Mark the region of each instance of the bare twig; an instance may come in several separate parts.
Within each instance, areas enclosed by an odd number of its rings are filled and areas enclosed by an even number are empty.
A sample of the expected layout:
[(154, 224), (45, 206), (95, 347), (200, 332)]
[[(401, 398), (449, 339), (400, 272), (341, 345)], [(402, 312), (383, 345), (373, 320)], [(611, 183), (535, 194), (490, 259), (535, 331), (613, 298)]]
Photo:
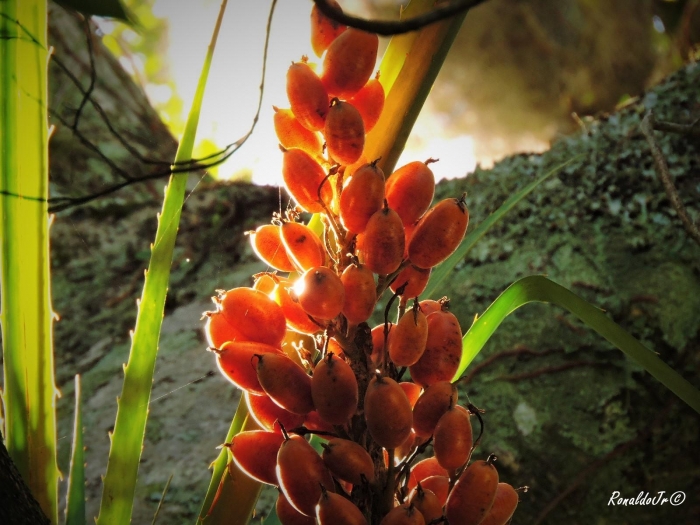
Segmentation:
[(678, 216), (690, 237), (700, 245), (700, 232), (688, 215), (680, 197), (673, 183), (667, 164), (660, 147), (654, 137), (653, 132), (656, 124), (652, 113), (650, 111), (642, 121), (640, 126), (643, 134), (644, 134), (651, 149), (657, 174), (661, 180), (670, 201)]
[(662, 131), (675, 133), (685, 135), (690, 135), (700, 137), (700, 119), (696, 119), (695, 121), (689, 124), (679, 124), (670, 122), (653, 120), (653, 129), (657, 131)]
[(370, 20), (348, 15), (330, 4), (327, 0), (313, 0), (320, 11), (328, 17), (344, 25), (385, 36), (402, 34), (418, 30), (429, 25), (451, 17), (468, 10), (484, 2), (486, 0), (454, 0), (439, 6), (424, 14), (405, 20), (395, 21), (391, 20)]

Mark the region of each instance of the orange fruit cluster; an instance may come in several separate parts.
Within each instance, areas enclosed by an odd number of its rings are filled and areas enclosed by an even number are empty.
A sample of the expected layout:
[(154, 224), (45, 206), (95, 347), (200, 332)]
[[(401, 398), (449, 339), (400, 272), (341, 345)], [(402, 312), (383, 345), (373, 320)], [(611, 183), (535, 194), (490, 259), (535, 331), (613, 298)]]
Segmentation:
[[(320, 76), (305, 58), (290, 67), (286, 78), (290, 109), (275, 108), (274, 123), (283, 153), (283, 173), (286, 189), (299, 207), (249, 233), (254, 252), (273, 270), (255, 276), (254, 286), (221, 292), (215, 299), (216, 311), (206, 313), (206, 335), (221, 372), (244, 392), (250, 413), (263, 430), (238, 433), (228, 445), (233, 462), (253, 479), (280, 488), (276, 511), (282, 524), (426, 524), (445, 518), (451, 525), (506, 524), (519, 499), (512, 486), (500, 482), (492, 460), (471, 461), (474, 446), (471, 420), (477, 409), (459, 406), (457, 389), (451, 382), (459, 366), (463, 332), (447, 301), (417, 300), (426, 288), (432, 269), (453, 254), (465, 235), (469, 217), (464, 198), (445, 199), (433, 205), (435, 181), (429, 162), (410, 162), (386, 178), (376, 161), (368, 162), (363, 156), (365, 135), (381, 116), (385, 93), (377, 78), (370, 79), (377, 59), (378, 36), (336, 24), (312, 8), (312, 46), (324, 60)], [(398, 298), (399, 315), (395, 324), (387, 320), (371, 329), (367, 323), (386, 290), (394, 292), (386, 313)], [(320, 214), (323, 232), (298, 222), (301, 211)], [(324, 438), (320, 455), (306, 439), (312, 433)], [(433, 456), (417, 461), (432, 450)], [(401, 380), (408, 370), (411, 380)]]

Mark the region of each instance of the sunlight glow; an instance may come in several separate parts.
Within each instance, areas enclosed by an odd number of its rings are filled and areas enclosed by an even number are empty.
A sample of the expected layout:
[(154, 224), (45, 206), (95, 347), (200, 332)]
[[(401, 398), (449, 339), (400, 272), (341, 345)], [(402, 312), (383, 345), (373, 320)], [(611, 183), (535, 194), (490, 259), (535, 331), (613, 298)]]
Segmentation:
[[(197, 141), (211, 140), (219, 149), (239, 139), (249, 130), (257, 106), (266, 26), (269, 9), (269, 2), (229, 2), (212, 65), (201, 115)], [(305, 55), (320, 65), (320, 60), (312, 52), (308, 34), (310, 3), (295, 1), (279, 1), (277, 6), (272, 26), (264, 97), (259, 121), (252, 138), (217, 171), (220, 178), (250, 177), (257, 184), (282, 185), (281, 166), (282, 160), (273, 126), (273, 105), (283, 108), (288, 107), (285, 88), (286, 72), (290, 64)], [(167, 0), (155, 0), (153, 15), (168, 19), (170, 37), (167, 48), (167, 61), (183, 104), (183, 120), (193, 98), (199, 73), (220, 4), (219, 0), (201, 0), (190, 2), (174, 2)], [(431, 110), (429, 102), (417, 122), (399, 165), (415, 160), (425, 160), (430, 157), (440, 158), (440, 162), (431, 166), (438, 179), (462, 177), (475, 168), (473, 140), (468, 136), (444, 137), (445, 119)], [(161, 87), (148, 84), (145, 91), (153, 103), (167, 102), (169, 92)], [(135, 75), (133, 63), (122, 59), (122, 64)], [(101, 27), (108, 33), (108, 26), (102, 22)]]

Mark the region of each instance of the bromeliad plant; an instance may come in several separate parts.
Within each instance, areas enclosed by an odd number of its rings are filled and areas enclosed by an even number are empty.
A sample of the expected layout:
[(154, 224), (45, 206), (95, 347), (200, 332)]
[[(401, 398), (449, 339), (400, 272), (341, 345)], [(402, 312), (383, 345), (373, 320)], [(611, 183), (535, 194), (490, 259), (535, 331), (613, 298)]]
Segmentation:
[[(517, 493), (498, 482), (492, 458), (469, 463), (476, 442), (472, 442), (471, 419), (481, 419), (477, 407), (460, 408), (454, 384), (506, 315), (529, 301), (553, 302), (569, 310), (645, 368), (700, 413), (700, 393), (592, 305), (543, 277), (527, 277), (508, 288), (464, 335), (445, 302), (408, 300), (418, 296), (434, 298), (449, 272), (487, 230), (556, 169), (518, 191), (462, 241), (468, 216), (463, 198), (449, 199), (430, 208), (433, 184), (428, 162), (393, 168), (465, 13), (393, 39), (380, 66), (380, 79), (370, 80), (376, 56), (376, 36), (340, 26), (314, 11), (315, 51), (326, 53), (321, 78), (303, 60), (289, 69), (290, 110), (278, 109), (275, 118), (284, 154), (286, 187), (303, 210), (317, 213), (307, 227), (297, 222), (294, 211), (251, 235), (258, 252), (278, 273), (258, 276), (254, 288), (226, 292), (207, 321), (210, 340), (223, 372), (248, 392), (240, 403), (213, 471), (198, 523), (248, 523), (263, 481), (280, 486), (279, 521), (309, 523), (343, 515), (354, 523), (412, 523), (445, 517), (452, 523), (505, 523), (517, 503)], [(46, 90), (46, 6), (43, 0), (0, 1), (0, 179), (2, 310), (4, 366), (4, 437), (13, 458), (51, 521), (58, 522), (58, 505), (48, 249)], [(186, 174), (174, 174), (168, 184), (143, 291), (112, 442), (98, 522), (127, 524), (130, 520), (171, 261), (184, 195)], [(68, 524), (85, 522), (79, 408), (76, 403), (76, 421), (67, 516)], [(176, 162), (190, 159), (208, 69), (225, 5), (224, 0)], [(394, 326), (387, 319), (372, 331), (366, 323), (380, 294), (393, 292), (385, 316), (395, 304), (400, 314)], [(431, 0), (413, 0), (403, 15), (409, 18), (432, 9)], [(434, 458), (414, 463), (432, 445)], [(479, 487), (483, 501), (464, 496)], [(323, 452), (320, 456), (306, 441), (308, 434)], [(400, 381), (407, 367), (413, 381)], [(383, 110), (375, 104), (386, 94)]]

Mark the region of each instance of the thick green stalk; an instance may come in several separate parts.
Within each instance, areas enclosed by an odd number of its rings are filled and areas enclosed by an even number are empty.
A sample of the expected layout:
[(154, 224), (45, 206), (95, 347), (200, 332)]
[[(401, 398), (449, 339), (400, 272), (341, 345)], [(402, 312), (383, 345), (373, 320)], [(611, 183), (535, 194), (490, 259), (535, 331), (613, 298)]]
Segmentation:
[[(97, 523), (105, 525), (128, 524), (131, 518), (139, 464), (142, 450), (153, 376), (174, 247), (183, 204), (188, 173), (172, 174), (166, 189), (162, 211), (158, 218), (158, 225), (143, 289), (128, 362), (124, 370), (125, 375), (122, 393), (118, 401), (118, 409), (103, 489), (101, 505)], [(220, 12), (199, 80), (198, 86), (175, 161), (181, 162), (191, 158), (207, 78), (226, 3), (224, 0)]]
[(0, 4), (0, 281), (2, 289), (1, 315), (4, 367), (5, 438), (8, 451), (45, 513), (56, 524), (58, 520), (57, 497), (58, 468), (56, 461), (56, 433), (54, 368), (52, 342), (53, 311), (51, 305), (50, 280), (48, 194), (47, 54), (47, 0), (2, 0)]
[(75, 375), (75, 407), (73, 441), (67, 492), (66, 515), (66, 525), (85, 525), (86, 521), (85, 486), (85, 465), (82, 420), (81, 397), (81, 386), (80, 375)]

